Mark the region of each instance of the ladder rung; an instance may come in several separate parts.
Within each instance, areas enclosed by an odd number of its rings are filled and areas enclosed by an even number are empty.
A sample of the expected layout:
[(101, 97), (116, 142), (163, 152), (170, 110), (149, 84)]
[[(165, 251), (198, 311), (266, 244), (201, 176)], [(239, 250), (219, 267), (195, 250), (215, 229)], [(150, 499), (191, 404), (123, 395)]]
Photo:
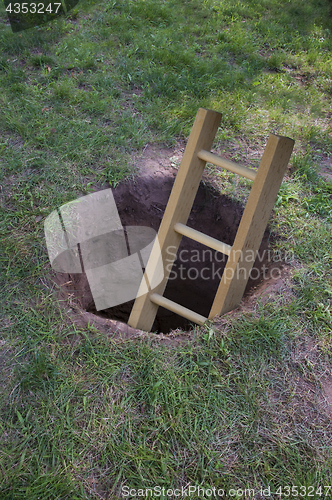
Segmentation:
[(220, 252), (227, 255), (230, 255), (232, 247), (231, 246), (205, 234), (187, 226), (181, 223), (176, 223), (174, 226), (174, 230), (179, 233), (207, 246)]
[(238, 174), (251, 180), (254, 180), (256, 176), (256, 171), (250, 169), (244, 166), (228, 160), (221, 157), (205, 150), (200, 150), (197, 154), (198, 158), (213, 164), (220, 167), (224, 168), (234, 173)]
[(201, 325), (208, 320), (203, 316), (168, 299), (156, 293), (155, 293), (150, 296), (150, 300), (154, 303), (167, 309), (188, 319), (196, 323)]

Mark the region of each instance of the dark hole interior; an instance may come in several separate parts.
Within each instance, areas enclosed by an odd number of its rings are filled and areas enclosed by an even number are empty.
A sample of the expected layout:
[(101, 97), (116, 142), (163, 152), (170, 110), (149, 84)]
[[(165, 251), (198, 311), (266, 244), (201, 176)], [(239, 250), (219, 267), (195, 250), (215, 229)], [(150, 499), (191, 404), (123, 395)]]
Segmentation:
[[(208, 316), (225, 265), (228, 257), (183, 236), (164, 296), (206, 317)], [(114, 197), (123, 226), (147, 226), (158, 230), (174, 181), (174, 174), (170, 173), (151, 177), (142, 177), (120, 183), (113, 191)], [(193, 228), (232, 246), (243, 212), (243, 206), (201, 181), (187, 225)], [(70, 294), (81, 308), (96, 315), (127, 323), (134, 301), (127, 302), (111, 308), (100, 311), (96, 310), (86, 275), (58, 273), (58, 281), (62, 282), (61, 291)], [(166, 334), (175, 329), (190, 330), (194, 325), (186, 319), (163, 308), (159, 307), (152, 331)], [(272, 234), (266, 230), (254, 267), (255, 272), (249, 280), (246, 288), (245, 295), (263, 280), (262, 267), (267, 264), (268, 246)]]

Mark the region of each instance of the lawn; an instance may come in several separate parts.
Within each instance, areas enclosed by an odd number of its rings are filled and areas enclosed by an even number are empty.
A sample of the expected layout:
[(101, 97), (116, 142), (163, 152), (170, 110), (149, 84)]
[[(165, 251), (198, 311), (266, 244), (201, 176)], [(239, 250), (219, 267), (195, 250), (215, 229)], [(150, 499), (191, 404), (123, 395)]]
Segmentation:
[[(43, 25), (12, 34), (2, 2), (0, 6), (0, 220), (0, 500), (55, 500), (135, 498), (146, 488), (160, 487), (155, 498), (185, 498), (190, 485), (191, 498), (211, 498), (206, 490), (215, 486), (220, 498), (248, 499), (332, 498), (332, 181), (332, 76), (331, 3), (326, 0), (97, 0), (82, 0), (68, 15)], [(121, 341), (101, 333), (96, 327), (76, 328), (68, 319), (57, 301), (44, 236), (44, 220), (54, 209), (91, 191), (97, 186), (112, 187), (136, 173), (134, 160), (148, 145), (171, 148), (188, 137), (199, 106), (222, 112), (222, 122), (213, 148), (235, 160), (256, 167), (270, 132), (295, 139), (295, 148), (269, 224), (277, 236), (274, 248), (293, 255), (292, 268), (280, 292), (272, 299), (194, 329), (186, 342), (160, 342), (154, 337)], [(224, 194), (243, 200), (247, 196), (248, 182), (209, 166), (209, 174), (222, 184)]]

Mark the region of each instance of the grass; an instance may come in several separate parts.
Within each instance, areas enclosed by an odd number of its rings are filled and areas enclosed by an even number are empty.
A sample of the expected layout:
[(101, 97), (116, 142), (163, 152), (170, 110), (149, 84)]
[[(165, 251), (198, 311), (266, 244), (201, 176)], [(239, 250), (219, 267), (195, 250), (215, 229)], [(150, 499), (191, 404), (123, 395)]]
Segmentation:
[[(331, 498), (331, 418), (324, 400), (324, 386), (331, 385), (332, 281), (331, 183), (320, 175), (321, 166), (331, 154), (332, 73), (330, 4), (325, 0), (238, 0), (234, 1), (112, 0), (106, 2), (83, 1), (64, 19), (12, 34), (1, 3), (0, 87), (1, 283), (0, 337), (0, 500), (37, 499), (112, 499), (124, 496), (123, 486), (134, 488), (202, 486), (223, 489), (255, 488), (255, 499), (260, 500), (259, 489), (270, 487), (272, 499), (287, 498), (287, 486), (296, 486), (304, 498)], [(215, 151), (256, 167), (270, 131), (296, 139), (296, 148), (269, 223), (277, 235), (276, 248), (295, 254), (296, 266), (286, 288), (273, 302), (260, 303), (250, 312), (228, 315), (193, 332), (189, 342), (163, 345), (153, 339), (115, 341), (91, 327), (80, 329), (69, 323), (54, 297), (42, 223), (51, 210), (99, 186), (114, 185), (135, 172), (132, 159), (147, 143), (173, 146), (178, 138), (188, 137), (198, 106), (222, 111), (222, 125), (216, 137)], [(245, 200), (251, 183), (209, 166), (209, 172), (227, 195)], [(190, 498), (203, 498), (197, 491)]]

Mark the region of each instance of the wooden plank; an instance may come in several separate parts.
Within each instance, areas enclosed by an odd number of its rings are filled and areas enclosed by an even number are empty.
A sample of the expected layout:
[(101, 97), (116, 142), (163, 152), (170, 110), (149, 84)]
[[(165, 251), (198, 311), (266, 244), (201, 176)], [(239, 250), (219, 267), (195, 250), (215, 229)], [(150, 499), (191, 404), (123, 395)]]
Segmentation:
[(180, 223), (175, 223), (174, 230), (182, 235), (190, 238), (200, 243), (220, 252), (227, 255), (231, 255), (230, 254), (232, 247), (229, 245), (220, 241), (215, 238), (208, 236), (203, 233), (196, 230), (185, 225)]
[(271, 134), (266, 147), (241, 220), (230, 255), (227, 261), (219, 287), (209, 315), (209, 319), (227, 312), (237, 307), (241, 300), (260, 245), (285, 172), (294, 146), (294, 141), (286, 137), (275, 136)]
[[(197, 154), (201, 149), (210, 150), (221, 119), (221, 114), (217, 112), (200, 108), (197, 113), (182, 161), (178, 171), (170, 197), (157, 236), (158, 240), (153, 247), (144, 275), (142, 283), (142, 291), (146, 283), (153, 283), (153, 278), (155, 274), (156, 263), (161, 255), (164, 265), (164, 277), (160, 283), (149, 292), (136, 298), (128, 323), (132, 327), (150, 332), (159, 306), (151, 301), (148, 295), (152, 292), (163, 295), (174, 259), (174, 250), (178, 249), (182, 236), (174, 230), (174, 225), (178, 222), (186, 224), (196, 195), (205, 166), (206, 161), (198, 158)], [(171, 247), (173, 252), (168, 252)]]
[(150, 300), (154, 303), (165, 308), (190, 320), (198, 324), (203, 325), (207, 318), (199, 314), (164, 297), (158, 294), (154, 293), (150, 295)]
[(198, 152), (198, 157), (208, 162), (226, 169), (232, 172), (247, 178), (251, 180), (255, 180), (257, 171), (249, 169), (249, 168), (223, 158), (213, 153), (203, 150)]

